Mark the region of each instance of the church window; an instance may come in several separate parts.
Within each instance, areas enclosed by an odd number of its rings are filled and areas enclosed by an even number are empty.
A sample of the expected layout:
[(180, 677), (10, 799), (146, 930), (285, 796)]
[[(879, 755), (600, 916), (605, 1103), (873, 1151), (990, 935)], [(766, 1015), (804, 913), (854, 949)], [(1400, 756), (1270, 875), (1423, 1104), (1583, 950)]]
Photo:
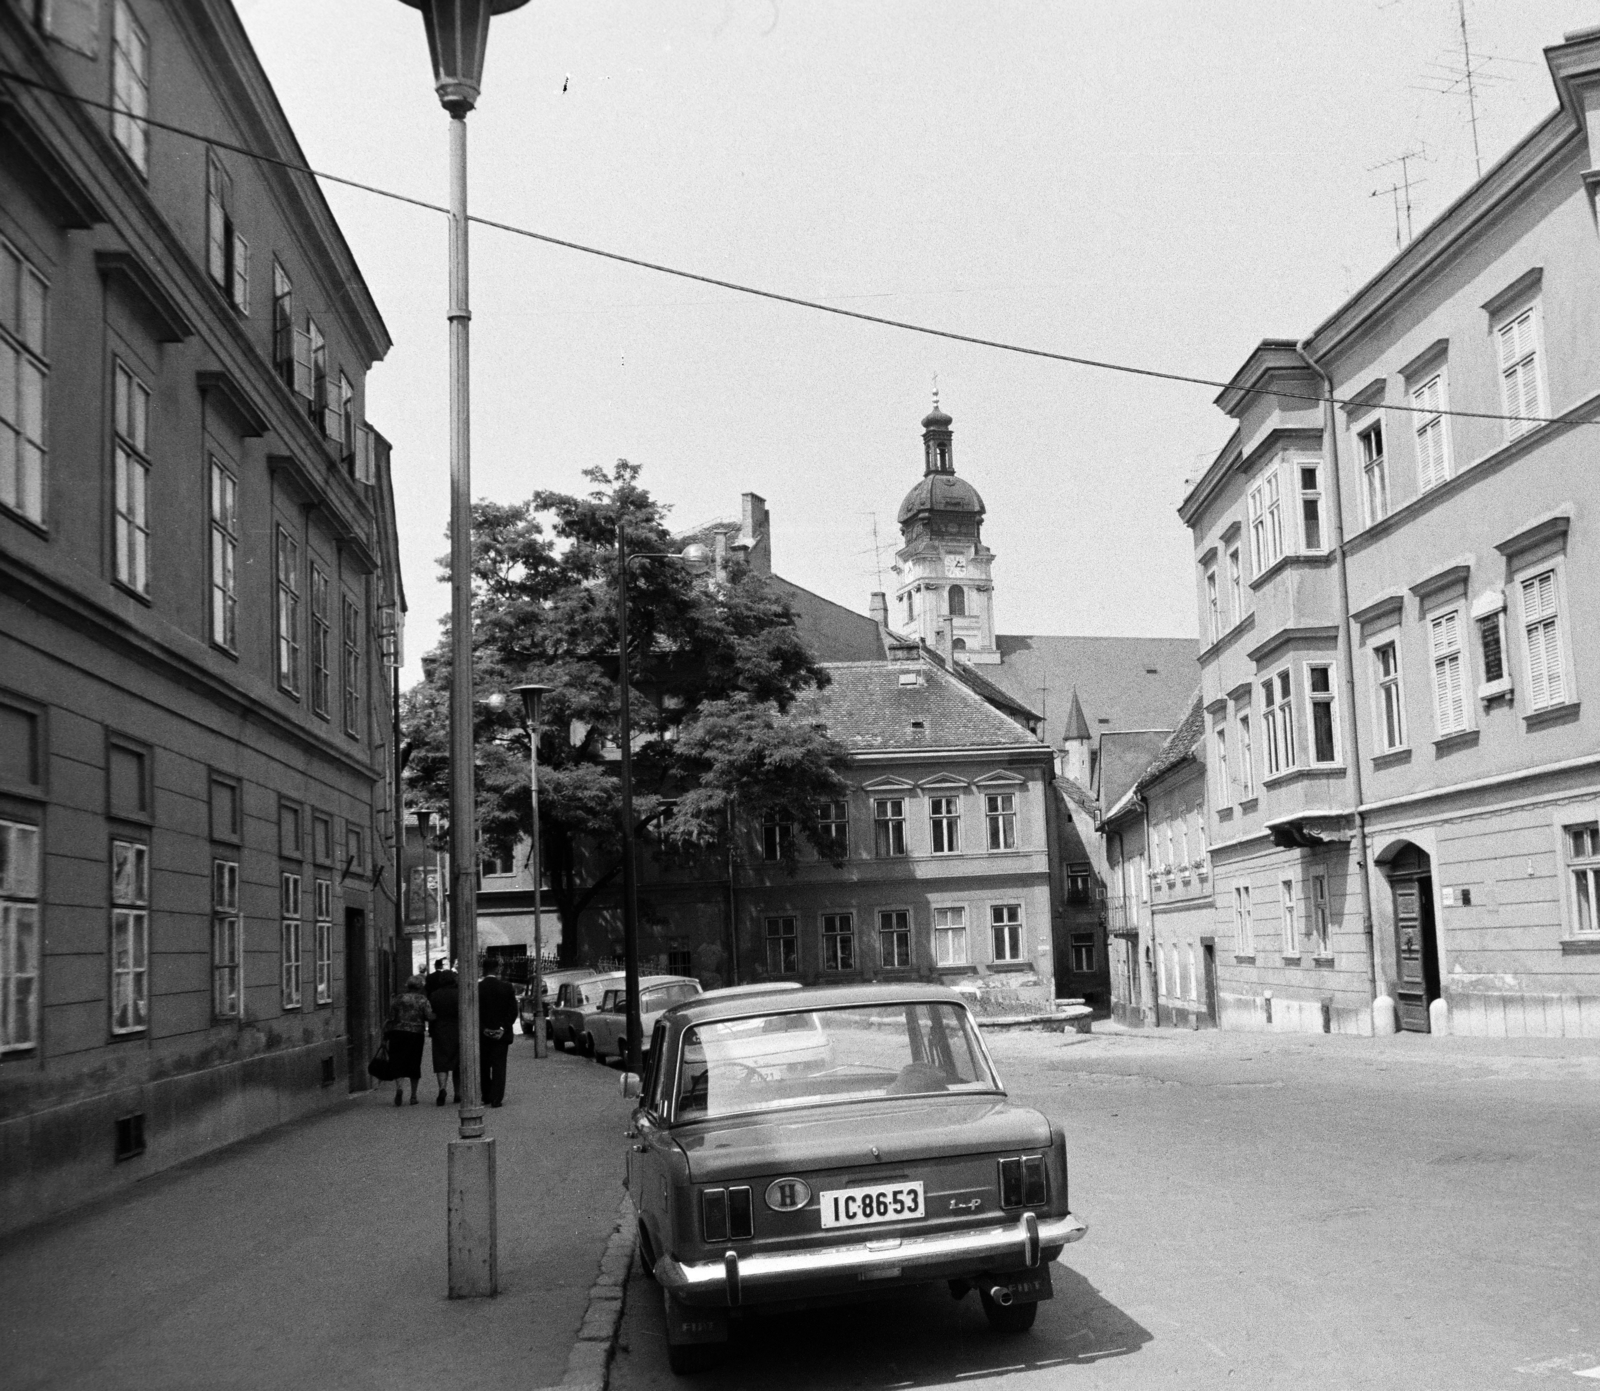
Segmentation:
[(949, 615), (957, 617), (963, 617), (967, 614), (965, 589), (959, 585), (954, 585), (949, 588), (948, 595)]

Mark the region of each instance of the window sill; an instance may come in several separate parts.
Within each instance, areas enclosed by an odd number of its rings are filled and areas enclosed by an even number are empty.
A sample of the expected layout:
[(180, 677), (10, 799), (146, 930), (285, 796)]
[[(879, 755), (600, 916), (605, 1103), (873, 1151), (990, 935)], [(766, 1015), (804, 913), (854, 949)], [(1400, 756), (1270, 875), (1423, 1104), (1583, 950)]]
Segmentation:
[(120, 580), (113, 578), (112, 583), (114, 588), (123, 595), (149, 608), (153, 608), (153, 602), (147, 593), (143, 593)]
[(1013, 973), (1025, 972), (1034, 969), (1034, 963), (1022, 960), (1014, 961), (999, 961), (991, 962), (988, 968), (990, 972)]
[(1256, 965), (1256, 958), (1254, 954), (1236, 954), (1233, 957), (1235, 964), (1248, 965)]
[(1257, 795), (1253, 794), (1243, 799), (1238, 803), (1238, 810), (1241, 815), (1247, 814), (1255, 811), (1258, 807), (1259, 799)]
[(1268, 583), (1279, 573), (1289, 568), (1324, 568), (1334, 560), (1334, 553), (1330, 550), (1315, 552), (1286, 552), (1247, 583), (1253, 591)]
[(1412, 749), (1408, 746), (1402, 745), (1373, 756), (1371, 763), (1374, 770), (1379, 770), (1406, 764), (1412, 759)]
[(149, 1029), (147, 1025), (138, 1029), (123, 1031), (113, 1031), (108, 1034), (108, 1042), (114, 1045), (126, 1042), (135, 1042), (146, 1041), (149, 1036)]
[(1562, 955), (1600, 954), (1600, 933), (1575, 937), (1568, 937), (1560, 939)]
[(1581, 707), (1580, 702), (1572, 701), (1531, 712), (1523, 717), (1525, 730), (1530, 732), (1537, 729), (1573, 722), (1578, 719)]
[(934, 970), (937, 974), (946, 975), (976, 975), (976, 968), (968, 963), (957, 964), (935, 965)]
[(1476, 746), (1480, 736), (1480, 731), (1473, 727), (1436, 738), (1433, 742), (1436, 757), (1443, 756), (1458, 749)]
[(1302, 961), (1302, 957), (1299, 953), (1289, 954), (1282, 954), (1281, 960), (1284, 965), (1300, 965)]
[(1342, 779), (1347, 774), (1344, 764), (1320, 764), (1311, 766), (1297, 766), (1264, 778), (1262, 784), (1264, 788), (1273, 789), (1313, 777), (1330, 777)]
[(44, 523), (37, 521), (18, 511), (4, 504), (0, 504), (0, 515), (35, 533), (42, 539), (50, 540), (50, 532)]
[(213, 652), (237, 663), (241, 660), (238, 651), (214, 640), (209, 644)]
[(1322, 955), (1318, 954), (1313, 956), (1312, 960), (1315, 967), (1322, 968), (1333, 968), (1335, 964), (1335, 958), (1331, 955)]
[(1231, 806), (1224, 806), (1216, 809), (1216, 815), (1218, 820), (1224, 822), (1233, 820), (1234, 810)]

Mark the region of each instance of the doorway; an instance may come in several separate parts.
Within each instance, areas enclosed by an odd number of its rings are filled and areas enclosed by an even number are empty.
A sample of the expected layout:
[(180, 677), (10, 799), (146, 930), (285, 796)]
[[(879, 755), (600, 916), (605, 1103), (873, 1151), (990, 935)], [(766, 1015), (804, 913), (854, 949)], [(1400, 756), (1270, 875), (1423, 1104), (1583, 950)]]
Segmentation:
[(1441, 993), (1430, 856), (1415, 845), (1408, 844), (1390, 859), (1386, 871), (1393, 895), (1397, 970), (1396, 1006), (1399, 1026), (1404, 1031), (1430, 1032), (1429, 1006)]
[(345, 914), (345, 1020), (349, 1087), (351, 1091), (365, 1091), (371, 1086), (366, 1068), (367, 1050), (367, 1028), (368, 972), (365, 910), (347, 906)]
[(1211, 1027), (1217, 1027), (1219, 1014), (1217, 992), (1216, 960), (1214, 939), (1201, 939), (1203, 959), (1203, 970), (1204, 1004), (1207, 1020)]

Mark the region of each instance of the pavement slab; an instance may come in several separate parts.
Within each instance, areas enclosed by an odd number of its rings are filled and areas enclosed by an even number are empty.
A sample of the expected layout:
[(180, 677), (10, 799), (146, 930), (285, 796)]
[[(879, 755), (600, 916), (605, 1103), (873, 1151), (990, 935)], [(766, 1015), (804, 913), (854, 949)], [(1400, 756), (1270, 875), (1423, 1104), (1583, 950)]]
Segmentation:
[(619, 1209), (625, 1112), (614, 1071), (559, 1053), (537, 1061), (526, 1039), (511, 1054), (505, 1106), (488, 1112), (487, 1131), (496, 1138), (501, 1294), (493, 1300), (450, 1301), (446, 1296), (446, 1152), (458, 1124), (455, 1107), (435, 1108), (431, 1078), (425, 1078), (421, 1106), (395, 1108), (387, 1085), (313, 1117), (158, 1175), (115, 1197), (12, 1238), (0, 1252), (0, 1384), (18, 1391), (324, 1387), (406, 1391), (469, 1381), (474, 1391), (521, 1391), (562, 1382)]

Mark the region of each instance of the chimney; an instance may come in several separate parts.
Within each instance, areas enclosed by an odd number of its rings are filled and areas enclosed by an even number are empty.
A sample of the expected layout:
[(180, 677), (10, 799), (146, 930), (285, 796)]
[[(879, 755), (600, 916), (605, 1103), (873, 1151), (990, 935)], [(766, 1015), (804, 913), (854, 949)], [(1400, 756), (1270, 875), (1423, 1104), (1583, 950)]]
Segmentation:
[(885, 592), (879, 591), (873, 591), (870, 597), (869, 606), (869, 616), (879, 627), (888, 627), (887, 601)]
[(745, 550), (747, 562), (754, 573), (763, 576), (770, 576), (772, 572), (770, 538), (770, 521), (764, 498), (748, 491), (742, 495), (741, 532), (736, 545)]

